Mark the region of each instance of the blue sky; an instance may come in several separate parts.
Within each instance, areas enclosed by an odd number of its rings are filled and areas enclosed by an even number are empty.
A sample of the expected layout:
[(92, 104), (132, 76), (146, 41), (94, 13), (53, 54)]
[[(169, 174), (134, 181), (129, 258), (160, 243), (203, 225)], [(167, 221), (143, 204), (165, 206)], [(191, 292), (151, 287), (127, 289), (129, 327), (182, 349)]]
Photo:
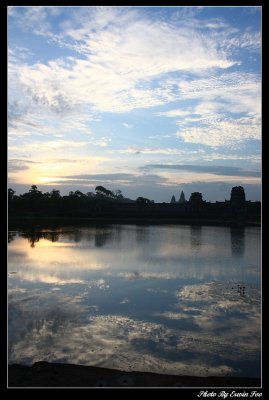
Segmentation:
[(21, 193), (29, 190), (31, 184), (36, 184), (43, 192), (56, 188), (66, 195), (70, 190), (93, 191), (98, 184), (112, 190), (122, 189), (123, 195), (134, 199), (141, 195), (157, 201), (170, 201), (173, 194), (178, 198), (183, 189), (187, 199), (193, 191), (201, 191), (205, 200), (212, 201), (228, 199), (232, 186), (241, 185), (245, 187), (247, 200), (260, 200), (261, 146), (261, 7), (56, 7), (31, 6), (27, 7), (8, 7), (8, 87), (9, 125), (8, 134), (9, 186)]

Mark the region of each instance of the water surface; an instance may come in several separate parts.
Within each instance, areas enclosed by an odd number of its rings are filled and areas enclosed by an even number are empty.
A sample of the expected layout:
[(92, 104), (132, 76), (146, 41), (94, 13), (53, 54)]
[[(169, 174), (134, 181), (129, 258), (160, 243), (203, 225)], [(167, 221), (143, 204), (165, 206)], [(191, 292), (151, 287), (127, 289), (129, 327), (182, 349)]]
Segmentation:
[(260, 377), (260, 280), (261, 274), (260, 227), (237, 228), (179, 225), (144, 226), (126, 225), (109, 225), (105, 226), (80, 227), (69, 226), (50, 230), (9, 232), (8, 284), (9, 294), (9, 363), (29, 364), (41, 360), (101, 366), (111, 368), (191, 375), (231, 375)]

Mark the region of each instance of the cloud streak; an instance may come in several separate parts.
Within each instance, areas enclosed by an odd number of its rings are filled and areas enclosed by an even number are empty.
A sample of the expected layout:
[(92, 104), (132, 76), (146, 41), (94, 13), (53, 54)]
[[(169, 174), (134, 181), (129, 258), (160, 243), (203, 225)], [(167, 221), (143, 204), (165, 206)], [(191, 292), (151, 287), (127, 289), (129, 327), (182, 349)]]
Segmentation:
[(260, 177), (260, 171), (247, 171), (242, 169), (238, 167), (222, 166), (192, 165), (186, 165), (154, 164), (150, 164), (146, 167), (163, 170), (179, 170), (200, 173), (208, 173), (216, 175), (233, 176), (259, 177)]
[(64, 185), (75, 184), (89, 185), (90, 184), (95, 185), (100, 184), (127, 185), (131, 186), (136, 185), (137, 187), (142, 186), (149, 184), (153, 184), (160, 185), (166, 182), (167, 180), (166, 178), (158, 175), (141, 173), (139, 174), (117, 173), (109, 174), (110, 173), (104, 174), (84, 174), (78, 175), (62, 176), (59, 180), (59, 177), (52, 178), (50, 184), (56, 183)]
[(30, 168), (31, 164), (36, 164), (37, 162), (31, 160), (15, 159), (10, 159), (8, 162), (8, 171), (12, 173), (13, 172), (27, 170)]

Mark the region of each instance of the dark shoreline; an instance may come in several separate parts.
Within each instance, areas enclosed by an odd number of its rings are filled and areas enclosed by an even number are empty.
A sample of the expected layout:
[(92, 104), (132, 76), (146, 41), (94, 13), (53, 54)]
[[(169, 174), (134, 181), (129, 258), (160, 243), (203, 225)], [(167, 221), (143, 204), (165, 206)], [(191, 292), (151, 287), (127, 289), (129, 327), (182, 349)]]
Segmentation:
[(261, 378), (240, 377), (224, 376), (226, 377), (210, 376), (206, 377), (169, 375), (136, 371), (130, 372), (90, 366), (42, 362), (37, 362), (30, 367), (16, 364), (8, 365), (8, 387), (108, 387), (165, 387), (198, 388), (202, 387), (229, 388), (261, 388)]
[(104, 217), (106, 218), (99, 217), (95, 218), (89, 217), (61, 217), (53, 216), (49, 217), (31, 216), (9, 216), (8, 221), (9, 229), (16, 225), (20, 226), (25, 225), (37, 225), (41, 224), (43, 225), (66, 224), (70, 223), (79, 225), (83, 224), (102, 225), (116, 224), (153, 225), (161, 225), (165, 224), (182, 225), (198, 225), (221, 226), (234, 226), (238, 227), (255, 226), (261, 226), (261, 220), (249, 220), (239, 221), (220, 219), (185, 218), (122, 218)]

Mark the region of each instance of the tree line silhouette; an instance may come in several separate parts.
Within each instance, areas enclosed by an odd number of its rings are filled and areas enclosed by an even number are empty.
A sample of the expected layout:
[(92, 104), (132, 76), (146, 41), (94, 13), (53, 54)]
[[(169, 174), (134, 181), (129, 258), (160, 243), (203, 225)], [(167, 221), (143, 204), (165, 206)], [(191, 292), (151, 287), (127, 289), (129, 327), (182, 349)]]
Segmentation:
[(16, 192), (11, 188), (8, 189), (8, 205), (9, 215), (46, 215), (46, 214), (58, 216), (78, 216), (87, 214), (89, 210), (104, 204), (119, 203), (132, 203), (145, 204), (154, 203), (154, 201), (140, 196), (135, 200), (124, 197), (121, 190), (112, 191), (100, 185), (95, 187), (95, 192), (88, 192), (85, 194), (78, 190), (74, 191), (70, 191), (68, 195), (61, 195), (59, 190), (53, 189), (52, 191), (44, 193), (38, 189), (36, 185), (32, 185), (29, 191), (20, 195), (16, 195)]
[(189, 202), (182, 191), (178, 201), (175, 200), (175, 196), (173, 195), (170, 203), (155, 203), (153, 200), (140, 196), (135, 200), (124, 197), (121, 190), (112, 191), (102, 186), (96, 186), (95, 192), (88, 192), (85, 194), (80, 191), (70, 191), (68, 195), (61, 196), (60, 191), (55, 189), (49, 192), (44, 193), (38, 189), (36, 185), (32, 185), (29, 191), (18, 196), (12, 188), (8, 188), (8, 208), (9, 216), (14, 217), (39, 217), (43, 218), (50, 217), (61, 217), (110, 219), (113, 218), (117, 221), (130, 219), (150, 219), (155, 220), (159, 219), (180, 220), (207, 220), (218, 222), (216, 223), (239, 221), (243, 222), (247, 221), (260, 224), (261, 206), (260, 202), (254, 202), (246, 201), (244, 187), (238, 186), (232, 188), (230, 200), (226, 200), (222, 202), (211, 203), (203, 200), (202, 193), (196, 192), (190, 194)]

